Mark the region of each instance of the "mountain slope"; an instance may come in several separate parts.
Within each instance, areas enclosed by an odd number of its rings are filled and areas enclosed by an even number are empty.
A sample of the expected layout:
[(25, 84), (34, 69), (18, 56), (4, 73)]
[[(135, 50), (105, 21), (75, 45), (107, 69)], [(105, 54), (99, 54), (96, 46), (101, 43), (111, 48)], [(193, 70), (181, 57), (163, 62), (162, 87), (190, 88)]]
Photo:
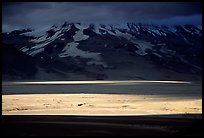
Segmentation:
[(200, 79), (202, 72), (202, 61), (201, 44), (202, 30), (192, 25), (179, 26), (160, 26), (144, 24), (127, 23), (126, 25), (112, 25), (92, 24), (70, 23), (65, 22), (62, 26), (53, 26), (47, 30), (32, 30), (30, 29), (18, 30), (8, 33), (3, 33), (3, 42), (7, 44), (11, 44), (22, 51), (33, 57), (40, 67), (50, 72), (61, 73), (61, 76), (55, 77), (61, 79), (76, 79), (77, 74), (79, 79)]
[(3, 44), (2, 49), (2, 63), (3, 63), (2, 67), (3, 79), (14, 79), (12, 78), (19, 79), (28, 79), (33, 78), (35, 74), (37, 71), (36, 64), (33, 58), (25, 53), (19, 50), (11, 45), (9, 45)]

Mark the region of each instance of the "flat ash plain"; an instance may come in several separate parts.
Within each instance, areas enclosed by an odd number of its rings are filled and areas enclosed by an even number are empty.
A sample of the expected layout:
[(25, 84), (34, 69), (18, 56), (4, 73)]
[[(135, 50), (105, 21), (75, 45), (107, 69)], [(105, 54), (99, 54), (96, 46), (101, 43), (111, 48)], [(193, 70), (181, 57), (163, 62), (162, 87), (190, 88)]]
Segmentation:
[(192, 114), (190, 113), (202, 114), (202, 87), (201, 83), (196, 82), (190, 83), (172, 83), (174, 84), (166, 83), (162, 83), (126, 82), (121, 83), (89, 84), (79, 84), (75, 85), (71, 84), (67, 85), (68, 84), (50, 84), (44, 85), (37, 84), (15, 85), (6, 83), (3, 83), (2, 88), (3, 95), (2, 96), (2, 115), (108, 115), (106, 116), (114, 115), (148, 115), (171, 114)]

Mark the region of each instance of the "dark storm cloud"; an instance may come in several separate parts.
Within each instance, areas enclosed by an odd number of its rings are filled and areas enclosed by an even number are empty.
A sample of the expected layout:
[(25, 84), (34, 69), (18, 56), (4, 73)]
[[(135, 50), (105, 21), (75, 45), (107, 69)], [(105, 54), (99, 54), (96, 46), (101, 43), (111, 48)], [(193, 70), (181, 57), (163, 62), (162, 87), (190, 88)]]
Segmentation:
[(184, 2), (186, 3), (158, 2), (136, 2), (132, 3), (128, 2), (119, 2), (115, 3), (111, 2), (75, 2), (77, 3), (71, 2), (26, 2), (21, 3), (4, 3), (2, 8), (3, 18), (2, 16), (3, 22), (3, 30), (16, 29), (14, 28), (37, 27), (43, 27), (48, 26), (66, 21), (75, 22), (101, 23), (114, 23), (131, 21), (136, 22), (144, 21), (149, 20), (163, 20), (180, 16), (185, 17), (189, 17), (196, 15), (201, 15), (202, 11), (200, 3), (192, 3)]

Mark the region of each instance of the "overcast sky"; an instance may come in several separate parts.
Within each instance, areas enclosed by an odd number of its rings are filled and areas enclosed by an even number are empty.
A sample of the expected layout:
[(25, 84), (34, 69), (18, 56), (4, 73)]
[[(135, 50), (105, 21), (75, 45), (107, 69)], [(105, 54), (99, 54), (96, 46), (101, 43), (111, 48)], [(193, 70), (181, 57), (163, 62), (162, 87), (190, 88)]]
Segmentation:
[(168, 2), (120, 2), (115, 3), (111, 2), (20, 2), (16, 3), (3, 3), (2, 12), (2, 26), (3, 32), (23, 28), (39, 28), (51, 26), (54, 24), (61, 24), (66, 21), (69, 22), (95, 23), (114, 23), (138, 22), (142, 22), (173, 25), (174, 24), (187, 24), (202, 25), (202, 12), (201, 3), (196, 3), (182, 2), (184, 3)]

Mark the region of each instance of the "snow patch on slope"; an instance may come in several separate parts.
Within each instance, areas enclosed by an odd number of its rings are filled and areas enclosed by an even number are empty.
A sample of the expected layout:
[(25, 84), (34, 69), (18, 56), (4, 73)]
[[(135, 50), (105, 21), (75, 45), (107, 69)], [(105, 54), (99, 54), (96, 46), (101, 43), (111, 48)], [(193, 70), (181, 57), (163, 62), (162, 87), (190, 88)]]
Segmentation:
[(34, 30), (30, 32), (22, 33), (23, 35), (30, 36), (39, 37), (45, 35), (46, 31), (49, 30), (49, 27), (44, 27), (46, 28), (38, 29)]
[(139, 40), (138, 40), (130, 34), (128, 33), (123, 33), (117, 30), (116, 31), (116, 35), (124, 38), (130, 41), (135, 44), (138, 44), (137, 48), (140, 49), (135, 52), (138, 54), (143, 56), (148, 54), (145, 52), (147, 49), (152, 49), (153, 45), (150, 43), (145, 41)]
[(83, 30), (88, 28), (89, 26), (85, 24), (82, 24), (78, 25), (80, 24), (75, 24), (75, 27), (79, 29), (80, 30), (75, 32), (77, 33), (73, 36), (74, 41), (80, 41), (88, 39), (90, 37), (88, 35), (84, 35), (83, 32)]
[(145, 41), (137, 40), (138, 41), (134, 41), (132, 42), (140, 45), (136, 46), (140, 49), (136, 51), (136, 53), (143, 56), (148, 54), (146, 51), (146, 50), (151, 49), (153, 48), (151, 47), (155, 46), (150, 43)]
[(125, 38), (125, 39), (130, 40), (134, 39), (134, 37), (128, 33), (123, 33), (116, 29), (115, 33), (116, 31), (116, 36), (119, 36)]
[(78, 30), (80, 31), (76, 31), (76, 33), (73, 37), (74, 41), (80, 41), (88, 39), (90, 37), (88, 35), (84, 35), (83, 32), (83, 30)]
[(25, 46), (26, 47), (22, 47), (20, 50), (24, 52), (28, 51), (30, 49), (28, 48)]
[(94, 53), (86, 51), (84, 51), (80, 49), (79, 49), (76, 47), (80, 44), (79, 43), (71, 42), (72, 43), (68, 43), (62, 51), (65, 51), (58, 56), (62, 57), (66, 57), (69, 56), (74, 57), (79, 56), (85, 58), (92, 58), (97, 60), (101, 60), (100, 56), (99, 58), (100, 53)]
[(67, 43), (67, 44), (62, 51), (62, 53), (58, 56), (62, 58), (67, 57), (75, 57), (79, 56), (79, 57), (91, 59), (92, 60), (87, 63), (90, 64), (94, 64), (98, 65), (100, 64), (104, 66), (106, 66), (106, 64), (101, 61), (102, 59), (100, 55), (102, 53), (95, 53), (81, 50), (76, 47), (80, 44), (76, 42), (79, 41), (80, 41), (88, 39), (89, 37), (88, 35), (84, 35), (83, 32), (83, 30), (88, 28), (90, 26), (86, 25), (82, 24), (83, 25), (79, 24), (75, 24), (75, 26), (80, 30), (75, 32), (77, 33), (73, 36), (74, 41), (69, 43)]
[(64, 52), (60, 54), (59, 53), (59, 57), (63, 58), (66, 57), (75, 57), (79, 56), (79, 57), (91, 59), (90, 63), (89, 61), (88, 64), (93, 64), (106, 66), (106, 64), (101, 61), (102, 59), (100, 55), (102, 53), (96, 53), (85, 51), (82, 50), (77, 48), (77, 47), (79, 44), (80, 43), (72, 42), (70, 43), (68, 43), (62, 51)]
[[(116, 34), (111, 31), (111, 30), (115, 29), (109, 25), (110, 26), (106, 25), (105, 27), (101, 27), (101, 25), (97, 24), (93, 25), (95, 26), (95, 33), (97, 34), (101, 34), (99, 35), (104, 34), (110, 33), (108, 34), (113, 35), (114, 35)], [(101, 29), (102, 31), (103, 29), (104, 33), (100, 32)]]
[(44, 51), (44, 48), (39, 48), (41, 49), (38, 49), (29, 53), (29, 55), (34, 56), (39, 53)]
[(90, 26), (86, 24), (77, 24), (79, 23), (75, 24), (75, 27), (79, 29), (80, 30), (86, 29)]
[(60, 30), (60, 29), (56, 27), (54, 29), (52, 26), (52, 30), (53, 28), (55, 32), (56, 31), (54, 35), (48, 38), (47, 37), (46, 31), (44, 30), (46, 32), (42, 33), (44, 32), (40, 32), (45, 35), (43, 35), (39, 38), (32, 39), (31, 42), (36, 43), (36, 45), (31, 48), (31, 51), (25, 50), (29, 52), (27, 53), (32, 56), (34, 56), (39, 53), (44, 51), (44, 47), (50, 43), (54, 41), (63, 35), (62, 30)]

